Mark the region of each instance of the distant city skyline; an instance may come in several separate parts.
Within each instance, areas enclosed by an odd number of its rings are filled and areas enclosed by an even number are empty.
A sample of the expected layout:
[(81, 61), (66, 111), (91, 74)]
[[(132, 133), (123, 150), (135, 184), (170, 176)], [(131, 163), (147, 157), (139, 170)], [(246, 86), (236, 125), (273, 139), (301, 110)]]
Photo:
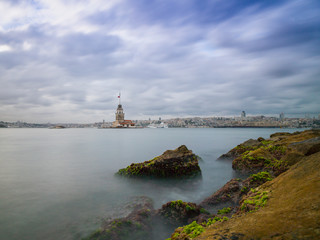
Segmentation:
[(318, 117), (320, 109), (320, 1), (314, 0), (241, 1), (199, 0), (156, 1), (150, 0), (71, 1), (55, 0), (24, 1), (20, 0), (2, 0), (0, 7), (0, 121), (6, 121), (84, 123), (100, 122), (104, 119), (109, 122), (113, 121), (120, 90), (123, 107), (128, 118), (133, 120), (186, 117), (240, 116), (243, 110), (247, 116), (253, 115), (278, 116), (282, 111), (286, 117)]

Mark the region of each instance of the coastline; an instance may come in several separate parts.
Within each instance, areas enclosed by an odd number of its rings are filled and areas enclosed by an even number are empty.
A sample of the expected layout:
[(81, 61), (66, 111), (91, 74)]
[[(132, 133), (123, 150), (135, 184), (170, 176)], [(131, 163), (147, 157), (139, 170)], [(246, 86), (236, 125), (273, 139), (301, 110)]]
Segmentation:
[[(277, 220), (272, 218), (278, 214), (279, 206), (270, 207), (268, 201), (275, 196), (273, 192), (277, 193), (278, 188), (292, 188), (291, 191), (296, 191), (294, 183), (292, 187), (282, 181), (295, 181), (292, 177), (288, 180), (284, 179), (286, 175), (290, 175), (292, 171), (301, 171), (305, 164), (318, 164), (320, 145), (320, 130), (307, 130), (303, 132), (287, 133), (276, 133), (271, 135), (269, 139), (260, 138), (257, 140), (251, 140), (250, 145), (245, 145), (247, 141), (233, 149), (247, 148), (245, 152), (240, 153), (241, 157), (258, 152), (264, 149), (268, 151), (268, 157), (273, 154), (275, 160), (269, 159), (267, 162), (265, 158), (260, 157), (255, 159), (269, 164), (258, 165), (251, 163), (258, 169), (245, 169), (248, 173), (257, 172), (257, 174), (252, 174), (246, 179), (232, 179), (219, 190), (209, 197), (198, 204), (192, 203), (187, 203), (180, 200), (172, 201), (165, 204), (158, 210), (153, 209), (150, 205), (146, 206), (142, 206), (138, 212), (133, 212), (127, 217), (120, 219), (116, 219), (118, 226), (123, 226), (123, 222), (134, 219), (136, 226), (142, 226), (137, 229), (130, 227), (131, 231), (138, 234), (145, 234), (145, 239), (153, 239), (149, 233), (157, 229), (152, 225), (147, 224), (152, 223), (161, 216), (161, 222), (170, 222), (171, 226), (180, 226), (171, 235), (170, 240), (195, 239), (212, 239), (212, 237), (218, 235), (227, 239), (257, 239), (262, 237), (285, 236), (295, 234), (299, 234), (303, 237), (306, 231), (313, 236), (319, 237), (315, 227), (315, 221), (309, 221), (309, 230), (305, 229), (298, 233), (291, 228), (287, 228), (292, 232), (283, 232), (285, 228), (278, 232), (261, 231), (261, 229), (247, 223), (248, 228), (237, 229), (232, 232), (225, 231), (224, 225), (231, 226), (235, 225), (247, 218), (254, 219), (266, 210), (272, 220), (270, 226), (277, 224)], [(86, 239), (104, 239), (106, 233), (111, 234), (107, 239), (127, 239), (125, 236), (115, 232), (127, 232), (127, 227), (118, 228), (110, 223), (107, 228), (103, 228), (96, 232)], [(304, 191), (304, 198), (311, 198), (315, 201), (308, 192)], [(279, 186), (270, 190), (275, 182), (282, 182)], [(291, 202), (291, 208), (297, 207), (294, 202)], [(270, 165), (270, 161), (274, 161), (277, 165)], [(281, 222), (284, 225), (293, 223), (289, 222)], [(141, 217), (141, 212), (149, 212)], [(283, 204), (281, 200), (276, 203), (279, 205)], [(240, 157), (235, 155), (233, 161)], [(140, 239), (132, 236), (130, 239)], [(217, 211), (217, 207), (223, 207), (224, 207)], [(315, 174), (312, 170), (309, 174)], [(305, 207), (305, 211), (311, 210)], [(252, 156), (251, 160), (249, 161), (255, 161)], [(292, 156), (296, 157), (292, 161)], [(283, 161), (280, 165), (278, 161)], [(313, 187), (313, 192), (317, 188)], [(294, 224), (298, 224), (299, 220)]]

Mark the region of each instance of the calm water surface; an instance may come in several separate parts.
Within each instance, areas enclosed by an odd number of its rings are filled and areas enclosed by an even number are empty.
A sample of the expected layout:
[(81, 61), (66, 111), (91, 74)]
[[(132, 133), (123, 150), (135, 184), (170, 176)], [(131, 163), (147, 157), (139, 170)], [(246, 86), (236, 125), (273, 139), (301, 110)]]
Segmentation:
[[(216, 161), (217, 157), (249, 138), (268, 137), (272, 133), (282, 131), (293, 132), (297, 129), (132, 129), (128, 130), (120, 129), (0, 129), (0, 239), (17, 239), (21, 240), (38, 239), (80, 239), (101, 225), (101, 219), (119, 217), (126, 215), (130, 209), (130, 203), (138, 196), (147, 196), (153, 199), (155, 208), (159, 208), (163, 204), (169, 201), (180, 199), (187, 201), (198, 202), (210, 195), (237, 174), (232, 170), (230, 161)], [(142, 162), (161, 154), (168, 149), (174, 149), (183, 144), (203, 159), (200, 165), (202, 172), (202, 180), (177, 182), (178, 181), (150, 181), (126, 179), (115, 177), (114, 173), (133, 162)]]

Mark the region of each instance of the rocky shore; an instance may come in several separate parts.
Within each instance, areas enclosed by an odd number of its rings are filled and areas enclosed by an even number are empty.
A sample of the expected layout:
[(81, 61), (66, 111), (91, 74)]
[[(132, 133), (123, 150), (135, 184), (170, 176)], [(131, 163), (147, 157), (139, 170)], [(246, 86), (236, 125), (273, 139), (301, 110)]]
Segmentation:
[[(255, 140), (251, 139), (237, 146), (219, 158), (221, 160), (229, 159), (233, 161), (232, 166), (235, 170), (251, 174), (245, 179), (232, 179), (221, 188), (198, 204), (177, 200), (166, 203), (158, 210), (153, 209), (151, 200), (141, 204), (127, 217), (106, 222), (102, 227), (86, 239), (108, 239), (113, 240), (136, 239), (152, 240), (160, 231), (157, 226), (163, 224), (175, 229), (171, 235), (170, 240), (207, 239), (320, 239), (320, 231), (320, 130), (307, 130), (302, 132), (291, 133), (280, 133), (272, 134), (269, 139), (259, 138)], [(181, 149), (164, 153), (160, 159), (167, 159), (166, 156), (172, 156), (177, 157), (180, 150), (186, 154), (190, 160), (195, 157), (186, 150), (186, 146)], [(131, 174), (130, 167), (126, 172)]]

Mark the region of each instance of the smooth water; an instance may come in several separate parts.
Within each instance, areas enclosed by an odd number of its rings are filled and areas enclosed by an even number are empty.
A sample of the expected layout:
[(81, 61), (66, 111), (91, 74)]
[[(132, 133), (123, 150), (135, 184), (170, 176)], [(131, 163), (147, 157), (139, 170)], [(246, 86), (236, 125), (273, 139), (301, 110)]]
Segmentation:
[[(261, 137), (268, 138), (271, 133), (282, 131), (293, 132), (297, 129), (223, 128), (225, 129), (0, 129), (0, 239), (17, 239), (21, 240), (38, 239), (54, 240), (59, 239), (80, 239), (99, 227), (102, 219), (124, 216), (129, 212), (130, 204), (136, 196), (146, 196), (153, 199), (155, 208), (159, 208), (163, 204), (169, 201), (180, 199), (186, 201), (199, 202), (222, 186), (237, 174), (232, 170), (230, 161), (215, 161), (218, 157), (240, 143), (248, 139)], [(161, 154), (168, 149), (174, 149), (183, 144), (204, 160), (199, 163), (202, 170), (202, 179), (193, 181), (153, 181), (127, 179), (116, 177), (114, 173), (132, 163), (145, 161)]]

